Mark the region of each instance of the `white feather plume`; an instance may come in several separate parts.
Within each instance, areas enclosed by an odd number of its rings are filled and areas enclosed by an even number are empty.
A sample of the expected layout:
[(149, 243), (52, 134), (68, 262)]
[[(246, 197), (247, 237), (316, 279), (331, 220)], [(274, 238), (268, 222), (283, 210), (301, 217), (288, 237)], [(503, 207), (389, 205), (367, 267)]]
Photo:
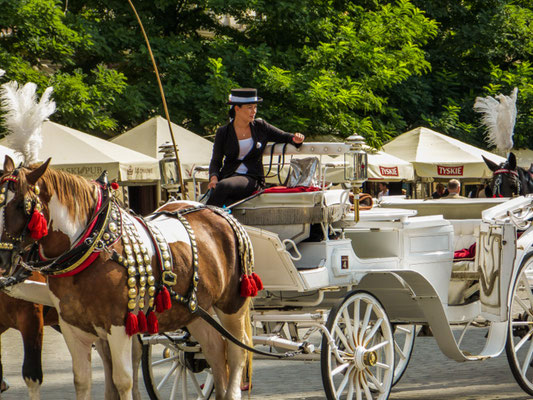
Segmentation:
[(15, 80), (1, 85), (0, 92), (1, 109), (6, 113), (4, 117), (4, 125), (9, 133), (6, 137), (8, 145), (14, 150), (22, 155), (26, 166), (39, 161), (39, 154), (42, 144), (42, 123), (55, 111), (56, 107), (55, 102), (50, 99), (53, 89), (52, 87), (47, 88), (41, 97), (40, 101), (37, 101), (36, 90), (38, 86), (34, 83), (28, 83), (21, 87)]
[(490, 96), (483, 98), (477, 97), (474, 104), (474, 110), (482, 114), (481, 121), (486, 128), (486, 138), (489, 144), (495, 146), (499, 152), (505, 155), (513, 148), (513, 136), (517, 113), (516, 104), (518, 88), (514, 88), (510, 96), (499, 94), (494, 98)]

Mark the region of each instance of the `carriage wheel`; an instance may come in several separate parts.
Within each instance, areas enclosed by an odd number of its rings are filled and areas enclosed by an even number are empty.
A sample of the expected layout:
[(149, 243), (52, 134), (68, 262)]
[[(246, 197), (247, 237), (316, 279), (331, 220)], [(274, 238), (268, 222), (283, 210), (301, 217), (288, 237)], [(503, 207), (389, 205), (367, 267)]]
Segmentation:
[(394, 336), (395, 358), (394, 374), (392, 386), (396, 385), (402, 377), (409, 363), (414, 346), (417, 330), (417, 325), (404, 325), (396, 324), (394, 327)]
[(369, 293), (361, 291), (355, 291), (348, 294), (342, 302), (333, 308), (329, 315), (326, 327), (330, 333), (331, 339), (324, 334), (322, 339), (321, 356), (321, 369), (324, 388), (328, 400), (339, 399), (347, 399), (384, 400), (388, 398), (392, 384), (394, 368), (394, 339), (390, 322), (383, 307), (377, 299)]
[(161, 400), (165, 399), (176, 400), (206, 400), (210, 398), (214, 390), (214, 378), (205, 359), (194, 357), (200, 353), (184, 351), (180, 349), (169, 340), (167, 342), (156, 344), (143, 344), (142, 361), (142, 367), (145, 386), (151, 400)]
[[(530, 395), (533, 395), (533, 294), (531, 289), (531, 285), (533, 274), (533, 252), (529, 252), (523, 259), (518, 276), (513, 288), (509, 321), (509, 328), (506, 346), (507, 357), (512, 372), (516, 380), (522, 389)], [(529, 280), (527, 275), (530, 275)]]

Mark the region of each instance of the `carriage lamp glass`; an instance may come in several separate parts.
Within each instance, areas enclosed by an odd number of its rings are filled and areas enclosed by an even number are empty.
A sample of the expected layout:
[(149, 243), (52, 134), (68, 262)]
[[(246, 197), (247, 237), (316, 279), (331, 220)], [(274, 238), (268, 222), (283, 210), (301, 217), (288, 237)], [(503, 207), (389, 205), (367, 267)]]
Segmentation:
[(344, 162), (345, 164), (344, 175), (345, 180), (350, 182), (355, 185), (360, 187), (367, 179), (367, 174), (368, 154), (363, 150), (364, 138), (358, 135), (352, 135), (345, 140), (350, 146), (350, 150), (344, 154)]
[(159, 147), (159, 152), (163, 153), (163, 157), (160, 161), (161, 186), (167, 190), (178, 190), (179, 186), (179, 172), (177, 164), (174, 150), (173, 146), (170, 142), (166, 142)]

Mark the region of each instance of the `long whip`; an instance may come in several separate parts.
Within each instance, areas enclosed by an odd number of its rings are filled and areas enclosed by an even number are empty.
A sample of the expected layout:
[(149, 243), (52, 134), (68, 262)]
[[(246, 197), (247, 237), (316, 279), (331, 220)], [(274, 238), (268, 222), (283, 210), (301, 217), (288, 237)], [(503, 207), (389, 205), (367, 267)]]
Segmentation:
[(161, 96), (166, 119), (167, 119), (169, 130), (173, 145), (176, 161), (179, 173), (179, 182), (183, 199), (187, 199), (187, 192), (183, 182), (181, 165), (178, 154), (178, 150), (173, 132), (168, 110), (166, 99), (157, 66), (149, 41), (146, 33), (140, 18), (131, 0), (128, 1), (135, 15), (140, 27), (146, 43), (151, 59), (158, 84)]

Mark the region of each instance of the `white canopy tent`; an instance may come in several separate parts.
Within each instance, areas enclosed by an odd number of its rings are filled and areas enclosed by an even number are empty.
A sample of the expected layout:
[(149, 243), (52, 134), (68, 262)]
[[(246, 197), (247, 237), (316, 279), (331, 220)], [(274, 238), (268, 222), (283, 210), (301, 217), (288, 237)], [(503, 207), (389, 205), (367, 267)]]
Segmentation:
[(15, 163), (17, 164), (21, 162), (22, 160), (20, 156), (13, 150), (7, 147), (0, 145), (0, 160), (1, 164), (0, 165), (0, 169), (3, 169), (3, 165), (6, 155), (12, 158)]
[[(167, 142), (172, 143), (167, 120), (160, 116), (156, 116), (132, 129), (112, 139), (111, 142), (128, 148), (158, 159), (163, 158), (163, 154), (159, 152), (159, 146)], [(183, 175), (183, 179), (191, 179), (194, 166), (209, 165), (212, 153), (212, 142), (176, 124), (171, 123), (177, 147)]]
[(412, 163), (418, 177), (427, 178), (440, 178), (444, 179), (461, 178), (483, 179), (492, 177), (492, 173), (482, 159), (482, 155), (498, 164), (506, 160), (502, 157), (462, 142), (458, 140), (423, 127), (419, 127), (401, 135), (384, 145), (384, 150), (388, 153)]
[[(47, 120), (42, 126), (43, 145), (38, 157), (42, 160), (52, 157), (51, 165), (55, 168), (91, 179), (97, 178), (104, 170), (108, 171), (110, 180), (115, 179), (122, 183), (145, 182), (154, 182), (160, 179), (158, 160), (110, 142), (68, 127)], [(6, 143), (4, 138), (0, 143)]]

